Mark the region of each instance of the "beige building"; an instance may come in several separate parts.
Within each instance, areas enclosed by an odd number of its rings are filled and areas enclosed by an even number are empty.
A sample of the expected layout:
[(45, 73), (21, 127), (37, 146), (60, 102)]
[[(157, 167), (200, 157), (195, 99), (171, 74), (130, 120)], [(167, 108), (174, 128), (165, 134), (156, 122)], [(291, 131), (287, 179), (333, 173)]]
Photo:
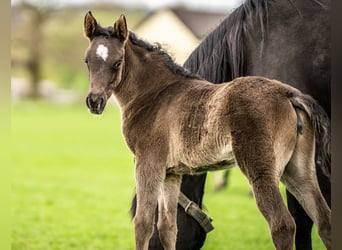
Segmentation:
[(195, 49), (205, 36), (219, 24), (228, 14), (228, 9), (226, 13), (220, 13), (206, 12), (192, 11), (180, 8), (175, 8), (171, 9), (162, 9), (152, 13), (144, 18), (137, 26), (132, 29), (138, 37), (151, 43), (157, 42), (161, 44), (164, 49), (174, 58), (177, 63), (183, 64), (192, 51)]

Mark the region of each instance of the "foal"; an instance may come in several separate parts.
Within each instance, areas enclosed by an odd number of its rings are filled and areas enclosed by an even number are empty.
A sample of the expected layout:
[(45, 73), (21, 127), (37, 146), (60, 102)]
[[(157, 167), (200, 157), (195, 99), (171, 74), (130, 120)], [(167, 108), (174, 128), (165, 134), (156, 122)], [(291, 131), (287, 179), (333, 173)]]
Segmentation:
[(328, 118), (320, 106), (310, 97), (291, 87), (274, 80), (258, 77), (244, 77), (225, 84), (216, 85), (195, 77), (173, 62), (169, 56), (159, 48), (137, 39), (133, 33), (129, 32), (123, 15), (115, 22), (113, 27), (102, 28), (89, 11), (84, 19), (84, 32), (90, 42), (85, 59), (89, 70), (90, 92), (86, 99), (87, 106), (92, 113), (101, 115), (109, 98), (113, 93), (119, 103), (122, 119), (122, 129), (127, 145), (135, 157), (135, 172), (137, 199), (137, 209), (134, 221), (136, 249), (148, 249), (148, 244), (153, 231), (155, 211), (158, 206), (158, 230), (161, 242), (165, 249), (175, 249), (177, 230), (176, 220), (177, 204), (182, 174), (195, 174), (207, 171), (230, 168), (234, 159), (250, 183), (259, 209), (268, 222), (274, 244), (277, 249), (293, 249), (295, 224), (282, 199), (278, 186), (280, 180), (303, 206), (318, 228), (319, 234), (327, 248), (330, 249), (331, 213), (318, 187), (314, 165), (315, 135), (323, 142), (326, 150), (323, 154), (326, 159), (330, 154), (330, 143)]

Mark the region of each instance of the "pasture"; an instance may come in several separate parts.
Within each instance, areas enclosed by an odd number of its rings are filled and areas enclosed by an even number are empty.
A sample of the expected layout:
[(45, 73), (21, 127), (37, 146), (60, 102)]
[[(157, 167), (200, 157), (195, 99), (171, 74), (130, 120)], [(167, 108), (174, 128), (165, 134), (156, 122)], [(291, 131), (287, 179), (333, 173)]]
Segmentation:
[[(86, 250), (95, 249), (103, 250), (120, 249), (134, 249), (133, 225), (129, 212), (130, 203), (134, 193), (133, 157), (126, 147), (121, 134), (119, 109), (111, 103), (101, 117), (89, 114), (84, 103), (73, 105), (59, 105), (46, 102), (20, 101), (12, 105), (11, 127), (12, 155), (12, 215), (13, 219), (12, 250), (82, 249)], [(218, 193), (213, 192), (213, 175), (208, 177), (204, 199), (204, 203), (210, 216), (214, 218), (215, 230), (209, 233), (203, 250), (217, 249), (273, 249), (273, 247), (266, 222), (257, 209), (254, 200), (248, 195), (249, 189), (247, 182), (238, 169), (234, 169), (230, 177), (231, 184), (228, 189)], [(325, 249), (314, 227), (313, 249)]]

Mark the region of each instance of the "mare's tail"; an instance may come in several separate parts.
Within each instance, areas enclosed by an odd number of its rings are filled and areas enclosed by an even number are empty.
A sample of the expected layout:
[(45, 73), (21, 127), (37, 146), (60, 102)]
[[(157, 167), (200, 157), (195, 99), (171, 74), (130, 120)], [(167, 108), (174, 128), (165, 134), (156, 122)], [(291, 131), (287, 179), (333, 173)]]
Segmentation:
[(319, 105), (317, 101), (310, 96), (301, 93), (299, 94), (290, 94), (289, 98), (294, 108), (299, 109), (305, 112), (308, 116), (310, 120), (315, 132), (316, 148), (315, 156), (316, 160), (316, 165), (321, 166), (322, 170), (325, 175), (330, 178), (331, 170), (331, 151), (330, 145), (331, 141), (330, 120), (323, 108)]

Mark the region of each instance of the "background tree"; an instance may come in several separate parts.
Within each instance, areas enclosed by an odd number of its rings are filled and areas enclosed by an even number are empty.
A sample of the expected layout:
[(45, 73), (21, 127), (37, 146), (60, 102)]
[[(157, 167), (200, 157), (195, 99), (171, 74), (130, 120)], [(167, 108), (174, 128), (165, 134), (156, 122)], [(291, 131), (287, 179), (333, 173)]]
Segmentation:
[[(130, 19), (130, 26), (132, 27), (146, 15), (146, 11), (141, 9), (134, 9), (128, 10), (116, 5), (112, 4), (98, 2), (90, 4), (86, 6), (72, 5), (63, 6), (53, 0), (49, 1), (39, 0), (35, 1), (26, 0), (12, 6), (11, 16), (12, 20), (12, 39), (11, 43), (12, 63), (12, 77), (15, 78), (25, 79), (24, 82), (29, 82), (30, 92), (20, 91), (21, 95), (38, 98), (42, 94), (41, 87), (42, 80), (47, 80), (52, 88), (56, 87), (75, 91), (86, 92), (88, 87), (88, 74), (87, 69), (83, 61), (84, 56), (84, 52), (88, 45), (88, 43), (83, 34), (83, 22), (84, 16), (87, 10), (91, 10), (101, 17), (104, 25), (111, 25), (114, 18), (125, 12)], [(46, 98), (46, 91), (44, 95)]]
[(51, 5), (46, 5), (40, 6), (24, 1), (15, 8), (14, 12), (19, 12), (21, 15), (12, 16), (12, 32), (13, 30), (12, 41), (14, 40), (14, 47), (12, 47), (12, 66), (22, 66), (26, 71), (31, 84), (31, 91), (28, 96), (36, 98), (39, 97), (39, 85), (42, 76), (41, 72), (42, 64), (42, 47), (45, 39), (43, 30), (48, 19), (55, 10)]

